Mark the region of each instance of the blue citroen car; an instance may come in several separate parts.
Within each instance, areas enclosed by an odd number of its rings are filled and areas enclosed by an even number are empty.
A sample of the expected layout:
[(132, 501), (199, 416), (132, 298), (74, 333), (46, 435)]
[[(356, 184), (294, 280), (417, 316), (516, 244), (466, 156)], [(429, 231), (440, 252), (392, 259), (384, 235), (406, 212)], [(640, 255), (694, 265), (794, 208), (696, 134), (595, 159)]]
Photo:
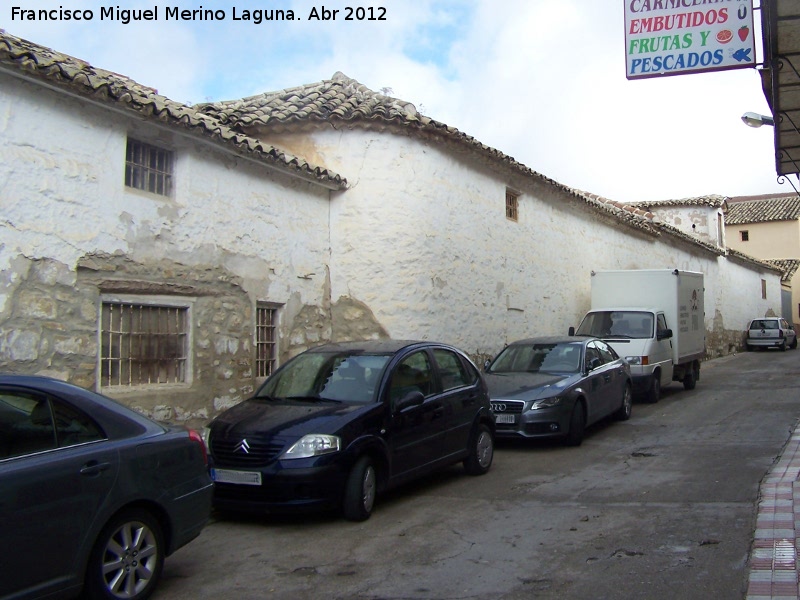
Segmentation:
[(323, 345), (294, 357), (269, 377), (253, 397), (217, 416), (206, 429), (212, 478), (215, 482), (214, 506), (223, 510), (267, 513), (291, 510), (340, 510), (348, 520), (360, 521), (369, 518), (377, 493), (447, 465), (462, 462), (468, 474), (479, 475), (488, 472), (493, 459), (494, 421), (485, 384), (479, 371), (466, 355), (452, 346), (431, 342), (391, 341), (369, 341)]
[(143, 600), (155, 590), (165, 557), (199, 536), (210, 515), (213, 485), (208, 475), (205, 448), (199, 432), (160, 425), (108, 398), (61, 381), (36, 376), (0, 375), (0, 578), (0, 598), (26, 599), (77, 596), (88, 598)]

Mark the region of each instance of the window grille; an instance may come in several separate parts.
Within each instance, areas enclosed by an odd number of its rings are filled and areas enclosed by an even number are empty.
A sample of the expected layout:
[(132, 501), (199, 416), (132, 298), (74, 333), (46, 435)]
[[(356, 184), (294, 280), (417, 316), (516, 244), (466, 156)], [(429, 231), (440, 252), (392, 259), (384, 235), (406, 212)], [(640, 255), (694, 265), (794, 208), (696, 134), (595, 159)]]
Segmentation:
[(173, 172), (173, 152), (134, 140), (129, 138), (127, 144), (125, 178), (125, 186), (168, 197), (171, 193)]
[(518, 220), (518, 208), (519, 194), (507, 189), (506, 192), (506, 217), (511, 220), (516, 221)]
[(116, 302), (104, 302), (102, 306), (101, 327), (101, 386), (134, 386), (138, 385), (180, 383), (186, 381), (188, 324), (188, 308), (182, 307)]
[(256, 338), (255, 342), (256, 354), (256, 377), (266, 377), (272, 374), (275, 368), (276, 363), (277, 319), (277, 308), (259, 304), (256, 309)]
[(741, 238), (741, 242), (745, 242), (749, 241), (749, 231), (747, 230), (742, 230), (741, 232), (740, 230)]

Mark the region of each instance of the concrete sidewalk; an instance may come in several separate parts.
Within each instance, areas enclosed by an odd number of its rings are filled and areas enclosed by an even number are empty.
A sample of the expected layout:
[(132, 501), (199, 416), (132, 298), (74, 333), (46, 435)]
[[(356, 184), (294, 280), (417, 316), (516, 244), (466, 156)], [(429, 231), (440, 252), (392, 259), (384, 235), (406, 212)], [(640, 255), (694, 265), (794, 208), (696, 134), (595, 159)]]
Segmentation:
[(789, 599), (800, 599), (798, 572), (798, 546), (797, 533), (800, 529), (800, 449), (800, 431), (796, 428), (779, 459), (762, 482), (753, 547), (751, 551), (749, 566), (750, 571), (746, 600)]

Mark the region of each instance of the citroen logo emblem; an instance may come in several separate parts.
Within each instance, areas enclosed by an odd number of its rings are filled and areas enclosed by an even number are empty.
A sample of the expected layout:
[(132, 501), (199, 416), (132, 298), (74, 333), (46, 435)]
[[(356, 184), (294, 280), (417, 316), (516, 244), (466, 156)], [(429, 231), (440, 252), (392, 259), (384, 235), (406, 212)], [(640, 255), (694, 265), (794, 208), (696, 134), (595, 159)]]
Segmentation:
[(240, 443), (234, 450), (236, 452), (242, 452), (248, 455), (250, 451), (250, 447), (246, 439), (243, 439)]

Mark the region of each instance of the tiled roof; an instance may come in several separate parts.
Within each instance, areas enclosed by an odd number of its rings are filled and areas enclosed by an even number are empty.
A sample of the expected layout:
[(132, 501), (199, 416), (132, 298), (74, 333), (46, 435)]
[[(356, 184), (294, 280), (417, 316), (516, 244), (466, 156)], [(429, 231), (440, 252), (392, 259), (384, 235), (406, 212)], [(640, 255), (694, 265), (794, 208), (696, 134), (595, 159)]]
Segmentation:
[(711, 208), (725, 208), (727, 204), (728, 198), (720, 195), (713, 194), (711, 195), (682, 199), (654, 201), (644, 201), (632, 203), (634, 206), (638, 205), (649, 209), (667, 207), (704, 206)]
[(331, 79), (274, 92), (269, 92), (242, 99), (197, 105), (198, 110), (215, 117), (221, 122), (235, 129), (248, 132), (280, 132), (301, 130), (332, 122), (340, 122), (356, 127), (396, 127), (416, 132), (476, 152), (480, 156), (526, 177), (532, 177), (558, 188), (594, 209), (613, 216), (630, 226), (659, 235), (646, 212), (568, 187), (544, 176), (496, 149), (486, 145), (455, 128), (420, 114), (412, 103), (374, 92), (357, 81), (337, 71)]
[(780, 269), (782, 272), (781, 282), (789, 284), (800, 266), (800, 260), (796, 259), (770, 259), (765, 261), (766, 262)]
[(783, 275), (783, 271), (780, 267), (765, 260), (761, 260), (731, 248), (727, 248), (727, 254), (730, 259), (734, 259), (746, 264), (755, 265), (764, 268), (779, 272)]
[(737, 202), (729, 204), (726, 220), (727, 225), (735, 225), (764, 222), (796, 220), (800, 217), (800, 197), (794, 195), (769, 199)]
[(163, 97), (154, 90), (116, 73), (93, 67), (86, 62), (18, 38), (0, 29), (0, 68), (30, 80), (39, 81), (91, 100), (127, 110), (165, 125), (181, 129), (190, 135), (204, 138), (231, 152), (277, 168), (332, 189), (344, 189), (347, 181), (336, 173), (314, 165), (254, 138), (225, 126), (211, 115), (202, 113), (195, 108)]

